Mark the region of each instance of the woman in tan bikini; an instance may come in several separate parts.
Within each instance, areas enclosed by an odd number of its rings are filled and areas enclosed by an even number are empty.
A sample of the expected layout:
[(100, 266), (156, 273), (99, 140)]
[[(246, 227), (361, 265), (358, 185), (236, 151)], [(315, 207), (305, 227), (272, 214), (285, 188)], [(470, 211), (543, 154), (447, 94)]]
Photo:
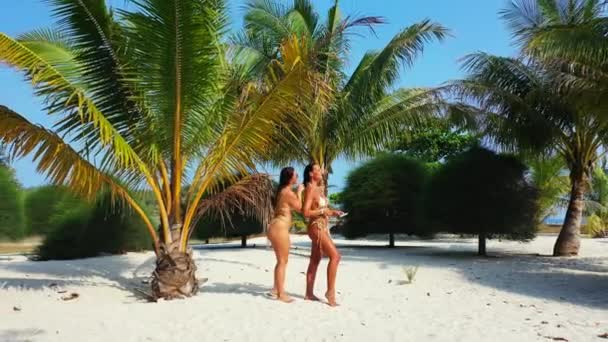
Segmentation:
[(297, 175), (292, 167), (288, 167), (281, 170), (279, 184), (275, 200), (275, 210), (274, 217), (271, 221), (268, 228), (267, 236), (271, 243), (276, 255), (277, 261), (274, 272), (274, 285), (270, 295), (283, 302), (290, 303), (294, 300), (287, 295), (284, 288), (286, 268), (289, 254), (290, 244), (290, 239), (289, 230), (292, 225), (292, 217), (291, 210), (301, 212), (302, 203), (301, 194), (304, 189), (303, 185), (299, 185), (295, 194), (291, 187), (297, 183)]
[(330, 306), (337, 306), (335, 291), (335, 284), (338, 265), (341, 257), (329, 234), (328, 217), (342, 215), (342, 212), (330, 209), (321, 184), (323, 178), (322, 170), (318, 164), (313, 163), (306, 166), (304, 173), (304, 180), (305, 190), (303, 211), (303, 215), (309, 220), (307, 230), (312, 243), (310, 260), (307, 272), (306, 281), (306, 290), (305, 299), (316, 301), (320, 300), (314, 294), (314, 284), (318, 267), (323, 254), (329, 257), (329, 262), (327, 270), (327, 289), (325, 296)]

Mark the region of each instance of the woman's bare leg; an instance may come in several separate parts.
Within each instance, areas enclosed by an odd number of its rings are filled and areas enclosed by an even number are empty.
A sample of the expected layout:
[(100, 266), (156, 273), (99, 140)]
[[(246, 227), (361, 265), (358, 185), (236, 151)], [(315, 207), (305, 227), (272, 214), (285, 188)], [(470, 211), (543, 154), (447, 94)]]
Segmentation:
[(328, 232), (323, 232), (324, 235), (321, 240), (321, 248), (323, 253), (329, 257), (329, 262), (327, 270), (327, 291), (325, 295), (327, 299), (330, 306), (337, 306), (336, 297), (336, 291), (335, 286), (338, 266), (341, 259), (341, 256), (335, 245), (329, 236)]
[(314, 284), (318, 267), (320, 263), (322, 257), (320, 244), (318, 242), (319, 236), (319, 232), (318, 227), (314, 226), (308, 228), (309, 234), (308, 234), (312, 241), (311, 248), (311, 253), (308, 267), (306, 277), (306, 291), (305, 298), (306, 300), (319, 301), (318, 297), (314, 296)]
[(272, 244), (277, 260), (274, 271), (274, 283), (273, 292), (276, 291), (277, 299), (287, 303), (293, 302), (292, 298), (286, 294), (284, 286), (285, 282), (286, 267), (288, 261), (290, 242), (288, 229), (279, 225), (269, 228), (273, 230), (269, 236), (272, 242)]

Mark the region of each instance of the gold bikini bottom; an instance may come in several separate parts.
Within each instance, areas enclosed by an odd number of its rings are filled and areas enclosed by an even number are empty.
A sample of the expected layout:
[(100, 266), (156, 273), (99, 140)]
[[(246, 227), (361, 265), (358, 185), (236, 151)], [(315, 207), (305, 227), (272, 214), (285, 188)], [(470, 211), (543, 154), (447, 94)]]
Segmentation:
[(276, 215), (269, 223), (269, 227), (271, 226), (278, 221), (282, 222), (288, 225), (289, 226), (291, 222), (291, 219), (283, 215)]

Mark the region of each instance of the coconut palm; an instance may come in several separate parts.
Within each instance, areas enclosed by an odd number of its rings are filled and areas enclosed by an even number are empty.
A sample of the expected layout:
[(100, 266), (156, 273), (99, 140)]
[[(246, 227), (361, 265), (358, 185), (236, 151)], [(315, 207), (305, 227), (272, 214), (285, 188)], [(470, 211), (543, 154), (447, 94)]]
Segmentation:
[(554, 71), (561, 88), (579, 98), (581, 104), (599, 113), (597, 114), (606, 117), (608, 110), (608, 18), (606, 14), (608, 3), (604, 0), (514, 0), (509, 7), (502, 12), (502, 17), (507, 21), (521, 50), (523, 55), (533, 58)]
[[(315, 97), (323, 89), (306, 67), (306, 51), (296, 39), (284, 41), (280, 48), (282, 58), (269, 63), (266, 75), (244, 85), (237, 78), (240, 74), (227, 63), (223, 36), (228, 25), (224, 0), (132, 0), (134, 10), (110, 10), (103, 0), (50, 0), (57, 23), (53, 29), (38, 30), (15, 38), (0, 33), (0, 61), (22, 72), (45, 103), (46, 110), (55, 123), (51, 128), (34, 125), (23, 116), (5, 107), (0, 107), (0, 137), (14, 156), (32, 155), (39, 169), (52, 184), (63, 185), (91, 198), (104, 189), (139, 214), (152, 238), (157, 259), (152, 285), (152, 298), (174, 298), (195, 294), (198, 286), (194, 264), (188, 242), (197, 218), (201, 215), (239, 204), (239, 208), (265, 217), (270, 201), (269, 178), (255, 173), (256, 162), (266, 159), (274, 130), (287, 116), (297, 112), (297, 102), (315, 90)], [(158, 231), (131, 193), (135, 190), (149, 190), (154, 194), (160, 220)], [(236, 174), (250, 176), (235, 180)], [(233, 186), (223, 187), (223, 182), (230, 182)]]
[(272, 160), (276, 165), (294, 161), (306, 163), (315, 162), (331, 173), (331, 164), (339, 157), (357, 158), (381, 150), (390, 139), (409, 125), (416, 125), (426, 116), (435, 112), (435, 92), (431, 89), (418, 88), (393, 90), (399, 78), (401, 68), (412, 66), (417, 57), (421, 55), (426, 45), (433, 41), (442, 41), (448, 34), (448, 29), (427, 19), (414, 24), (398, 32), (381, 51), (368, 51), (349, 76), (345, 70), (352, 37), (360, 27), (372, 29), (386, 21), (382, 17), (372, 16), (354, 17), (341, 15), (338, 0), (335, 0), (324, 21), (309, 0), (296, 0), (289, 6), (277, 1), (261, 0), (251, 0), (245, 7), (244, 31), (233, 38), (233, 58), (248, 70), (263, 70), (265, 65), (276, 58), (281, 58), (279, 50), (280, 44), (286, 37), (295, 36), (305, 41), (311, 56), (310, 63), (332, 87), (331, 105), (323, 108), (313, 104), (302, 103), (306, 114), (305, 119), (293, 123), (286, 131), (288, 144), (274, 144), (281, 147), (272, 153)]
[(532, 151), (561, 156), (570, 172), (570, 197), (565, 220), (559, 237), (554, 248), (554, 255), (577, 255), (580, 247), (579, 233), (584, 204), (584, 199), (591, 173), (596, 162), (605, 152), (604, 146), (608, 132), (608, 121), (598, 117), (597, 113), (584, 106), (580, 106), (577, 98), (563, 92), (556, 80), (555, 73), (534, 62), (525, 62), (518, 59), (494, 56), (483, 53), (476, 53), (465, 58), (464, 66), (468, 74), (467, 78), (453, 84), (462, 100), (475, 105), (479, 120), (479, 127), (487, 134), (490, 143), (510, 151)]
[[(608, 19), (606, 15), (607, 2), (603, 0), (518, 0), (512, 2), (511, 6), (502, 12), (503, 17), (509, 24), (522, 50), (523, 54), (540, 62), (553, 72), (561, 91), (567, 93), (573, 98), (577, 99), (577, 106), (584, 107), (587, 112), (593, 113), (603, 120), (608, 119), (608, 78), (605, 74), (608, 70)], [(554, 250), (554, 254), (562, 254), (563, 246), (570, 244), (572, 234), (562, 229)]]

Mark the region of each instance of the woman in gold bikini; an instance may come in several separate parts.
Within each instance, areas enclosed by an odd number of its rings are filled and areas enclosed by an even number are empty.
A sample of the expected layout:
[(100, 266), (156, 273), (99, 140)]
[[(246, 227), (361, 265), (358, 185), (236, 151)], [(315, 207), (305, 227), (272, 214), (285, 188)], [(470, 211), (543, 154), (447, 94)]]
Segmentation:
[(301, 212), (302, 203), (301, 194), (304, 189), (303, 185), (299, 185), (295, 194), (291, 187), (297, 183), (297, 175), (292, 167), (287, 167), (281, 170), (278, 189), (275, 198), (275, 210), (274, 217), (271, 221), (268, 228), (267, 234), (276, 255), (277, 261), (274, 272), (274, 285), (270, 295), (283, 302), (290, 303), (294, 300), (286, 293), (284, 288), (286, 268), (289, 254), (290, 244), (290, 239), (289, 230), (292, 225), (292, 217), (291, 210)]
[(306, 290), (305, 299), (316, 301), (320, 300), (314, 294), (314, 284), (318, 267), (323, 255), (329, 256), (329, 262), (327, 270), (327, 289), (325, 296), (330, 306), (337, 306), (335, 291), (335, 284), (338, 265), (341, 257), (329, 234), (328, 217), (343, 215), (341, 211), (332, 210), (328, 206), (328, 200), (325, 196), (321, 183), (323, 179), (322, 170), (318, 164), (314, 163), (307, 165), (304, 171), (304, 182), (305, 190), (303, 211), (303, 215), (309, 220), (307, 230), (312, 243), (310, 260), (307, 272), (306, 281)]

